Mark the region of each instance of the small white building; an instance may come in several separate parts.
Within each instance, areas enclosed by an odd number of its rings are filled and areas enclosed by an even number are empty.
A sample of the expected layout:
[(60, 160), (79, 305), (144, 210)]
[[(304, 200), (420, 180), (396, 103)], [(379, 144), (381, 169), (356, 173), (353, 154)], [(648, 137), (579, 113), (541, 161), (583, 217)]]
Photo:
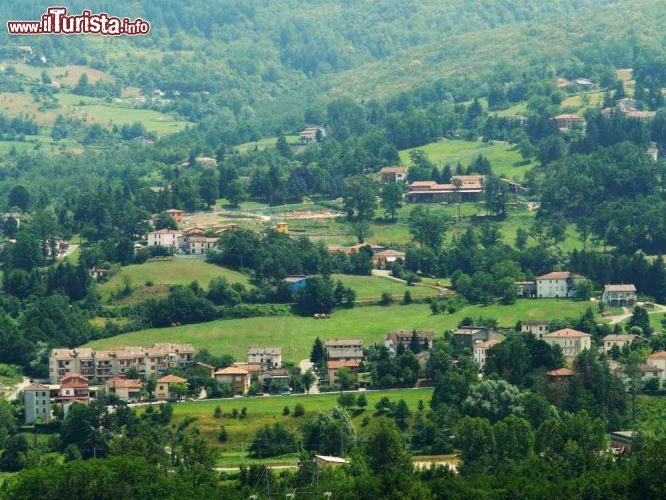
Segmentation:
[(309, 144), (317, 141), (317, 134), (319, 133), (320, 138), (326, 138), (326, 132), (324, 127), (318, 126), (312, 126), (306, 128), (299, 133), (299, 141), (303, 144)]
[(666, 351), (659, 351), (647, 356), (646, 360), (646, 364), (659, 369), (662, 370), (660, 373), (662, 384), (666, 383)]
[(536, 290), (538, 298), (565, 298), (573, 296), (575, 285), (579, 282), (585, 279), (585, 277), (568, 271), (556, 271), (536, 278)]
[(51, 417), (50, 392), (47, 386), (39, 384), (32, 384), (24, 389), (25, 424), (34, 424), (38, 419), (42, 421), (49, 421)]
[(248, 364), (260, 364), (264, 366), (264, 368), (268, 370), (282, 367), (282, 349), (279, 347), (250, 347), (248, 350)]
[(331, 340), (326, 340), (324, 345), (328, 355), (328, 360), (345, 361), (361, 361), (363, 358), (363, 341), (359, 339), (329, 339)]
[(547, 343), (552, 346), (558, 345), (562, 350), (564, 356), (567, 361), (571, 362), (583, 351), (591, 348), (591, 335), (583, 332), (568, 328), (560, 330), (544, 335), (542, 339)]
[(218, 238), (211, 237), (195, 236), (188, 236), (187, 239), (187, 250), (190, 255), (203, 255), (207, 254), (212, 250), (216, 250), (218, 243)]
[(606, 284), (602, 296), (602, 301), (606, 306), (615, 307), (632, 307), (635, 305), (636, 297), (636, 287), (632, 284)]
[(607, 353), (616, 345), (620, 349), (626, 345), (630, 345), (637, 340), (640, 341), (645, 339), (637, 335), (629, 334), (613, 334), (605, 336), (602, 340), (603, 344), (603, 351)]
[(157, 246), (177, 249), (179, 246), (179, 241), (182, 236), (182, 232), (169, 229), (160, 229), (160, 230), (149, 232), (147, 236), (148, 246)]
[(526, 321), (521, 321), (521, 332), (526, 333), (530, 333), (534, 335), (537, 339), (541, 339), (546, 334), (550, 333), (550, 323), (547, 321), (535, 321), (530, 320)]

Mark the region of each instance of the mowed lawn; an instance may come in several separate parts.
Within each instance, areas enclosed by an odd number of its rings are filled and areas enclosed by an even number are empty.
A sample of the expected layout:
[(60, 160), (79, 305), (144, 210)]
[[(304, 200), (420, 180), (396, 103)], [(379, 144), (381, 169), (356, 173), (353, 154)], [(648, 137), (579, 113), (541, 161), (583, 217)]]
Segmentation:
[[(192, 425), (196, 425), (209, 443), (222, 451), (220, 461), (226, 465), (236, 465), (242, 463), (243, 451), (247, 451), (256, 433), (261, 427), (279, 422), (294, 432), (320, 412), (329, 410), (338, 406), (337, 401), (339, 393), (244, 398), (181, 403), (174, 405), (174, 419), (176, 423), (188, 416), (198, 418)], [(419, 400), (422, 400), (427, 407), (432, 395), (432, 388), (406, 389), (382, 391), (368, 391), (364, 393), (368, 402), (365, 411), (361, 412), (355, 407), (350, 410), (356, 429), (361, 430), (361, 422), (365, 416), (372, 418), (375, 414), (375, 405), (383, 397), (388, 397), (392, 402), (404, 399), (413, 413), (417, 410)], [(229, 438), (226, 443), (220, 443), (217, 438), (221, 425), (225, 426)], [(233, 408), (239, 412), (244, 406), (247, 410), (247, 418), (242, 419), (230, 417)], [(292, 416), (295, 404), (303, 404), (306, 414), (299, 417)], [(214, 418), (215, 408), (219, 406), (225, 416), (218, 419)], [(283, 410), (286, 405), (290, 408), (290, 415), (284, 417)], [(290, 457), (285, 461), (293, 461), (295, 457)]]
[(410, 150), (424, 150), (430, 159), (438, 165), (449, 164), (453, 167), (459, 162), (464, 166), (471, 164), (480, 154), (488, 158), (495, 174), (517, 179), (522, 179), (524, 175), (532, 166), (529, 162), (525, 162), (519, 152), (510, 144), (501, 142), (487, 143), (480, 141), (473, 141), (442, 139), (442, 140), (419, 147), (404, 150), (399, 152), (402, 163), (406, 165), (410, 164), (409, 154)]
[(405, 284), (388, 278), (375, 276), (359, 276), (336, 274), (331, 276), (334, 281), (340, 280), (347, 286), (353, 288), (357, 293), (357, 300), (379, 300), (384, 292), (390, 293), (395, 301), (401, 301), (404, 295), (405, 291), (409, 290), (412, 298), (438, 295), (438, 290), (423, 286), (408, 286)]
[(270, 317), (224, 320), (166, 328), (141, 330), (91, 342), (86, 346), (97, 348), (117, 348), (128, 345), (138, 345), (149, 346), (156, 342), (191, 343), (198, 348), (206, 348), (215, 355), (231, 354), (238, 360), (246, 360), (248, 346), (282, 346), (284, 359), (298, 361), (308, 357), (315, 339), (348, 338), (360, 338), (367, 346), (379, 342), (389, 331), (420, 329), (434, 330), (438, 336), (448, 329), (455, 328), (464, 317), (496, 318), (501, 326), (513, 327), (518, 320), (548, 320), (578, 317), (588, 307), (588, 303), (569, 300), (541, 299), (536, 300), (520, 300), (514, 305), (468, 306), (452, 314), (433, 315), (428, 305), (422, 304), (359, 307), (334, 311), (330, 319), (318, 319), (296, 316)]
[(141, 264), (122, 267), (120, 271), (107, 282), (100, 285), (99, 289), (103, 299), (107, 298), (114, 292), (125, 286), (125, 282), (128, 278), (133, 287), (143, 287), (149, 280), (155, 285), (163, 285), (186, 284), (196, 280), (204, 289), (214, 277), (226, 277), (230, 283), (248, 283), (248, 278), (242, 273), (226, 268), (211, 264), (199, 259), (183, 259), (175, 258), (169, 259), (152, 261)]

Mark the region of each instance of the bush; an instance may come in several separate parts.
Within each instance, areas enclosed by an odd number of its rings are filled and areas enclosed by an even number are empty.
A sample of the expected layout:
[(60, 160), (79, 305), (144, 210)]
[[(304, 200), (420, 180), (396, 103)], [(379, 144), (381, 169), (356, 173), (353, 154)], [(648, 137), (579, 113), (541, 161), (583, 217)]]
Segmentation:
[(393, 299), (392, 295), (388, 292), (383, 292), (381, 296), (380, 305), (383, 306), (387, 306), (393, 303)]
[(403, 304), (406, 305), (408, 305), (412, 303), (412, 298), (411, 294), (409, 290), (406, 290), (404, 294), (403, 300)]
[(218, 406), (217, 406), (214, 411), (214, 418), (218, 419), (222, 417), (222, 412), (220, 407)]
[(218, 441), (223, 443), (227, 441), (228, 439), (228, 434), (224, 425), (220, 425), (220, 430), (218, 434)]
[(247, 408), (245, 407), (244, 406), (241, 410), (240, 415), (240, 419), (245, 419), (247, 416)]
[(304, 406), (300, 403), (299, 403), (295, 405), (293, 415), (295, 417), (300, 417), (305, 415), (305, 410)]
[(282, 415), (284, 416), (288, 416), (290, 414), (290, 410), (288, 406), (285, 406), (283, 409)]

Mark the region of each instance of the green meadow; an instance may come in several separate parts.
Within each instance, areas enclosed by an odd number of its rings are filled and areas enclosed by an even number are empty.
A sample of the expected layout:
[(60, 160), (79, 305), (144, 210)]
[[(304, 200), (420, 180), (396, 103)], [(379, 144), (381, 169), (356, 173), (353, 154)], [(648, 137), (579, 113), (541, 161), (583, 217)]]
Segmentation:
[(297, 316), (269, 317), (223, 320), (165, 328), (153, 328), (124, 334), (91, 342), (86, 346), (97, 348), (116, 348), (128, 345), (150, 345), (157, 342), (191, 343), (198, 348), (206, 347), (214, 355), (231, 354), (238, 360), (245, 360), (248, 346), (282, 346), (284, 359), (298, 361), (308, 357), (314, 341), (318, 336), (323, 339), (338, 338), (360, 338), (367, 345), (377, 343), (389, 332), (395, 330), (428, 329), (440, 334), (446, 330), (455, 328), (464, 317), (496, 318), (501, 326), (512, 327), (520, 320), (547, 320), (577, 317), (588, 307), (587, 303), (568, 300), (542, 299), (537, 300), (520, 300), (514, 305), (467, 306), (451, 314), (447, 313), (433, 315), (428, 305), (422, 304), (359, 307), (334, 311), (330, 319), (318, 319)]

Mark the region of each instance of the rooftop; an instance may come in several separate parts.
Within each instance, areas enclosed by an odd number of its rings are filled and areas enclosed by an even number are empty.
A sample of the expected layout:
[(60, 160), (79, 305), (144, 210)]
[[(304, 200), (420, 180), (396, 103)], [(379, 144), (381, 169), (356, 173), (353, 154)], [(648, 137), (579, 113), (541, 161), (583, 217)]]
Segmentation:
[(359, 339), (330, 339), (325, 341), (325, 347), (334, 347), (355, 346), (362, 347), (363, 341)]
[(544, 338), (582, 338), (591, 337), (589, 334), (569, 328), (566, 328), (544, 335)]
[(215, 376), (222, 375), (248, 375), (248, 371), (245, 370), (236, 366), (229, 366), (229, 367), (222, 369), (216, 370), (214, 373)]
[(338, 369), (343, 367), (356, 368), (360, 367), (360, 362), (356, 360), (331, 360), (327, 362), (327, 369)]
[(636, 287), (632, 284), (607, 284), (604, 288), (604, 292), (636, 292)]
[(383, 167), (380, 171), (381, 174), (404, 173), (407, 173), (409, 169), (405, 166), (393, 166), (389, 167)]
[(567, 271), (555, 271), (538, 277), (537, 276), (536, 280), (552, 280), (573, 279), (584, 279), (585, 277), (581, 275)]
[(473, 346), (476, 348), (485, 348), (485, 349), (493, 347), (493, 346), (501, 343), (503, 339), (493, 339), (486, 341), (477, 343)]
[(272, 355), (281, 355), (282, 351), (281, 347), (248, 347), (248, 355), (261, 355), (265, 354)]
[(666, 360), (666, 351), (659, 351), (647, 356), (646, 360)]
[(162, 377), (157, 380), (158, 383), (186, 383), (187, 379), (173, 375), (167, 375), (163, 377)]
[(561, 368), (559, 369), (553, 370), (546, 372), (546, 375), (551, 376), (572, 376), (576, 373), (572, 370), (567, 368)]

